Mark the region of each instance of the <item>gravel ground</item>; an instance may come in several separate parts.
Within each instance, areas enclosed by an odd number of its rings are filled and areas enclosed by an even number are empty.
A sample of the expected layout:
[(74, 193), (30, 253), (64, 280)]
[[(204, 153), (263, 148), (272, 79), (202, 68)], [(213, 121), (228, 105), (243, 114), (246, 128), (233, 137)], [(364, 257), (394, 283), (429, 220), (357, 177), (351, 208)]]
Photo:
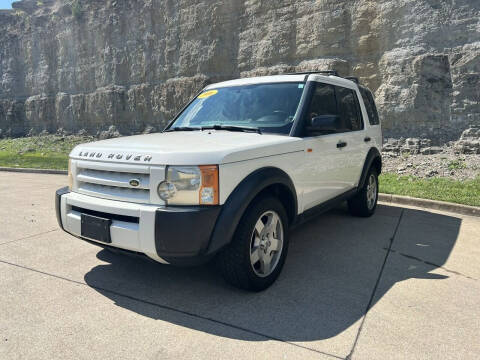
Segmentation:
[(461, 180), (474, 179), (480, 175), (480, 127), (477, 125), (473, 125), (469, 128), (464, 130), (458, 141), (452, 141), (447, 143), (442, 146), (432, 146), (432, 140), (427, 138), (402, 138), (398, 139), (390, 138), (385, 139), (383, 150), (383, 170), (387, 173), (393, 173), (401, 175), (412, 175), (420, 178), (439, 177)]
[(382, 152), (383, 162), (383, 172), (394, 173), (400, 175), (411, 175), (423, 178), (434, 177), (445, 177), (457, 180), (473, 179), (480, 175), (480, 154), (457, 154), (452, 146), (444, 146), (441, 153), (428, 155), (422, 154), (414, 154), (407, 152), (400, 153)]

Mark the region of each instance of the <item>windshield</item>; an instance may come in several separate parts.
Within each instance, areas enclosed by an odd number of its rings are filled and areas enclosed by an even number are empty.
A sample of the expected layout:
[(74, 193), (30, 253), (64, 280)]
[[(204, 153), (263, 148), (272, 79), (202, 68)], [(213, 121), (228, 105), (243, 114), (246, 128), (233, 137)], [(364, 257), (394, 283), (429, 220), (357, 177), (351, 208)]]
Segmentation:
[(285, 134), (289, 133), (293, 123), (294, 116), (297, 110), (304, 87), (304, 83), (298, 82), (291, 82), (287, 83), (276, 83), (223, 87), (216, 89), (210, 89), (201, 93), (180, 115), (168, 130), (177, 130), (217, 126), (238, 127), (256, 129), (262, 132)]

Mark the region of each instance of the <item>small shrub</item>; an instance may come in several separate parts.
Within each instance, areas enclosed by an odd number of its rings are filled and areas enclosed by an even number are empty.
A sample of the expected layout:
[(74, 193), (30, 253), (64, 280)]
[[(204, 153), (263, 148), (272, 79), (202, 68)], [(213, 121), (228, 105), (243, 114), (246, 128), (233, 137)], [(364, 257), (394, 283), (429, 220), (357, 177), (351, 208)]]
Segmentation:
[(402, 150), (401, 157), (405, 159), (409, 157), (411, 154), (410, 150), (404, 150), (403, 152)]
[(448, 163), (448, 169), (451, 170), (465, 169), (466, 167), (466, 165), (464, 161), (460, 160), (453, 160)]

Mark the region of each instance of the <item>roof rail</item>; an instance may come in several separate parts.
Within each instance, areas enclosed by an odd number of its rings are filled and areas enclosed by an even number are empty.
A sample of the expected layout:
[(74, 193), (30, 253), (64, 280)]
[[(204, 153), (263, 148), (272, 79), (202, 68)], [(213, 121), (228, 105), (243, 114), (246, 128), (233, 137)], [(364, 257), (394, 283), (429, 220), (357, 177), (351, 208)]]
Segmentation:
[(339, 76), (337, 71), (335, 70), (326, 70), (322, 71), (309, 71), (299, 72), (287, 73), (284, 75), (301, 75), (318, 74), (322, 74), (335, 76)]
[(322, 71), (309, 71), (299, 72), (287, 73), (283, 75), (306, 75), (305, 80), (305, 82), (309, 74), (322, 74), (340, 77), (354, 82), (358, 85), (359, 85), (359, 81), (358, 77), (352, 76), (340, 76), (336, 70), (324, 70)]

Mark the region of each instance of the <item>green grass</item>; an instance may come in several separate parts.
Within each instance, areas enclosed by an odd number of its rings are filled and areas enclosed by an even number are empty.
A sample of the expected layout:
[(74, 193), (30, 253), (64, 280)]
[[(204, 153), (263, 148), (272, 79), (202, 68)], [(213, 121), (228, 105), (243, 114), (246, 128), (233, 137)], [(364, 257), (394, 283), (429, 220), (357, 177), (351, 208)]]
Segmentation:
[(381, 175), (379, 179), (379, 188), (380, 192), (384, 193), (436, 200), (444, 201), (475, 206), (480, 206), (480, 176), (473, 180), (458, 181), (446, 178), (435, 178), (423, 179), (410, 176), (401, 176), (386, 173)]
[(67, 169), (68, 163), (68, 153), (78, 144), (88, 142), (94, 140), (94, 137), (84, 136), (66, 136), (62, 137), (53, 135), (48, 135), (44, 136), (38, 136), (22, 138), (8, 139), (0, 139), (0, 166), (11, 167), (54, 169)]
[(42, 153), (34, 152), (23, 154), (14, 154), (4, 151), (0, 151), (0, 166), (10, 167), (29, 168), (52, 169), (58, 169), (60, 170), (67, 169), (68, 163), (68, 155), (63, 154), (49, 153)]

